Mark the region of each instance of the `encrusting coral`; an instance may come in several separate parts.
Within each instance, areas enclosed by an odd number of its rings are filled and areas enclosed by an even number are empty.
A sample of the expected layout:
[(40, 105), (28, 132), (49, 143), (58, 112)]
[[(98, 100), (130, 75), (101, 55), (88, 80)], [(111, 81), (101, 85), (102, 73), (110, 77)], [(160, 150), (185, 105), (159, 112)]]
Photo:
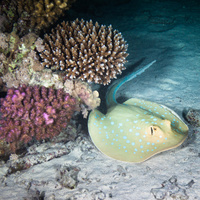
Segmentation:
[(44, 46), (40, 43), (41, 39), (33, 33), (29, 33), (21, 38), (15, 33), (13, 32), (9, 34), (0, 33), (0, 63), (1, 61), (0, 68), (0, 76), (2, 80), (6, 85), (7, 88), (13, 87), (17, 87), (21, 84), (29, 84), (29, 82), (34, 71), (41, 71), (43, 68), (40, 62), (39, 61), (35, 51), (34, 52), (34, 48), (42, 49), (43, 47)]
[(42, 29), (47, 27), (55, 22), (59, 17), (59, 16), (64, 15), (64, 12), (70, 8), (71, 4), (75, 2), (75, 0), (15, 0), (7, 1), (9, 0), (4, 0), (1, 2), (0, 9), (0, 14), (5, 16), (7, 20), (7, 31), (15, 29), (16, 32), (21, 36), (31, 31), (32, 32), (39, 33)]
[(94, 25), (92, 21), (93, 20), (87, 21), (75, 19), (77, 20), (70, 22), (63, 22), (54, 29), (52, 31), (49, 35), (47, 34), (45, 35), (44, 40), (45, 50), (40, 52), (39, 52), (43, 62), (43, 66), (56, 70), (64, 71), (68, 79), (79, 79), (106, 85), (110, 83), (111, 79), (116, 78), (116, 75), (120, 74), (125, 69), (124, 65), (127, 61), (126, 60), (127, 55), (128, 57), (127, 48), (128, 46), (124, 40), (120, 32), (113, 30), (111, 25), (107, 27), (102, 25), (101, 26), (96, 22)]
[(23, 85), (17, 89), (11, 88), (8, 90), (7, 95), (4, 99), (1, 99), (1, 104), (0, 111), (2, 114), (0, 122), (0, 139), (5, 141), (12, 145), (13, 152), (20, 147), (20, 143), (27, 143), (34, 138), (38, 140), (44, 139), (51, 138), (59, 134), (62, 130), (62, 129), (66, 128), (72, 116), (75, 111), (79, 110), (79, 105), (76, 99), (65, 93), (63, 89), (55, 90), (57, 89), (35, 86), (29, 86)]

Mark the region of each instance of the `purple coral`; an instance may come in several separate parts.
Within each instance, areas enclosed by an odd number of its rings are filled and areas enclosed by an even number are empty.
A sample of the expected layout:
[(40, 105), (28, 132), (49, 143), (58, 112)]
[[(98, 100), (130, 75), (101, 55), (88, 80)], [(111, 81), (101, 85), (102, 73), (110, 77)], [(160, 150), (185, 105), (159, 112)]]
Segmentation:
[(1, 104), (0, 111), (2, 114), (0, 121), (0, 139), (5, 139), (7, 142), (15, 144), (15, 148), (17, 148), (20, 142), (28, 143), (34, 137), (38, 140), (54, 137), (60, 133), (62, 129), (66, 127), (74, 112), (77, 108), (77, 100), (69, 95), (68, 93), (65, 93), (63, 89), (55, 90), (57, 89), (35, 86), (32, 87), (24, 85), (17, 89), (13, 88), (8, 89), (7, 96), (3, 99), (1, 99), (0, 104)]

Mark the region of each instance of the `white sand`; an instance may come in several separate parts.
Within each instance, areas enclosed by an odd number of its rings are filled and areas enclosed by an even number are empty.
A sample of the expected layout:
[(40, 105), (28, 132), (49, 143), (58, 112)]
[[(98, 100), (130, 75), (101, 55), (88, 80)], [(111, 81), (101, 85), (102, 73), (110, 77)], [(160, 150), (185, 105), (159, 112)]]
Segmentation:
[[(0, 200), (36, 199), (42, 199), (41, 194), (44, 190), (45, 195), (44, 200), (76, 200), (107, 200), (111, 199), (116, 200), (128, 200), (181, 199), (200, 200), (200, 129), (195, 129), (189, 125), (189, 138), (178, 148), (161, 153), (140, 164), (128, 163), (121, 162), (107, 157), (98, 151), (91, 142), (87, 132), (79, 142), (79, 139), (66, 145), (58, 143), (58, 147), (52, 145), (50, 151), (44, 151), (44, 145), (37, 147), (40, 151), (36, 149), (37, 154), (29, 157), (32, 161), (42, 159), (41, 164), (37, 164), (28, 169), (5, 176), (9, 167), (9, 163), (0, 165)], [(81, 18), (91, 18), (107, 25), (111, 24), (120, 31), (129, 45), (129, 53), (127, 67), (130, 72), (154, 60), (158, 60), (155, 64), (143, 74), (122, 87), (116, 96), (128, 98), (135, 97), (156, 102), (167, 106), (182, 116), (183, 109), (188, 108), (200, 109), (200, 25), (200, 7), (193, 1), (178, 3), (178, 1), (166, 1), (166, 3), (157, 0), (151, 1), (145, 0), (141, 1), (137, 0), (141, 3), (136, 4), (132, 2), (123, 5), (99, 6), (96, 11), (101, 13), (95, 17), (90, 14), (75, 13)], [(63, 187), (60, 183), (66, 186), (72, 184), (74, 180), (79, 180), (74, 189)], [(53, 151), (57, 153), (60, 157), (59, 158), (47, 159)], [(67, 148), (72, 151), (68, 154), (59, 152), (56, 148), (60, 149)], [(164, 181), (167, 181), (165, 187), (151, 192), (152, 188), (161, 188)], [(172, 176), (176, 176), (178, 182), (168, 181)], [(140, 66), (133, 66), (139, 61), (144, 58)], [(67, 173), (67, 166), (72, 166), (73, 170)], [(194, 184), (186, 185), (193, 179)], [(39, 158), (40, 155), (44, 155), (44, 158)], [(50, 148), (47, 144), (47, 149)]]

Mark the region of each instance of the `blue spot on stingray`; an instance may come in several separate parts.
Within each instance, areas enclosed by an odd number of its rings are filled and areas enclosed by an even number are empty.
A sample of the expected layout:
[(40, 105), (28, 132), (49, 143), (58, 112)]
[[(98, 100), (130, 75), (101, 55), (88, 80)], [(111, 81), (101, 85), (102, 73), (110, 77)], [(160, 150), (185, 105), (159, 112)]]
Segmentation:
[(132, 122), (136, 123), (139, 121), (136, 120)]
[(123, 129), (121, 129), (120, 132), (123, 132)]
[(150, 145), (150, 142), (147, 142), (147, 145)]
[(135, 143), (134, 142), (131, 143), (134, 147)]
[(135, 149), (136, 153), (138, 151), (136, 147)]
[(142, 142), (142, 139), (139, 139), (139, 142)]
[(129, 132), (132, 132), (134, 130), (130, 129), (129, 128)]
[(127, 150), (124, 151), (127, 152)]
[(147, 135), (143, 135), (144, 139), (146, 136)]
[(118, 134), (115, 135), (118, 137)]
[(122, 126), (122, 123), (119, 123), (119, 126)]
[(149, 152), (149, 149), (147, 149), (147, 152)]
[(159, 140), (156, 141), (159, 142)]
[(140, 147), (141, 148), (143, 148), (142, 144)]
[(152, 145), (155, 145), (155, 143), (152, 143)]
[(152, 120), (157, 121), (157, 119), (155, 118)]
[(124, 150), (126, 147), (127, 146), (123, 146)]
[(128, 141), (127, 139), (126, 143), (130, 143), (129, 139)]
[(154, 149), (157, 149), (157, 147), (154, 147)]
[(141, 134), (137, 132), (137, 133), (134, 134), (137, 136), (139, 136)]
[(105, 129), (108, 127), (106, 126), (102, 127)]
[(111, 144), (112, 145), (114, 145), (113, 141)]
[(101, 132), (98, 133), (101, 134)]
[(130, 119), (126, 119), (127, 123), (129, 120)]
[(99, 123), (102, 124), (102, 122)]
[(114, 125), (114, 122), (111, 122), (111, 125)]
[(162, 138), (162, 135), (161, 135), (158, 137)]
[(123, 136), (123, 139), (127, 139), (127, 136)]
[(118, 141), (118, 139), (115, 140)]
[(104, 118), (101, 118), (101, 120), (104, 120)]
[(167, 138), (164, 139), (167, 140)]
[(162, 115), (160, 116), (165, 117), (165, 115)]
[(111, 133), (114, 133), (114, 130), (112, 130)]
[(145, 121), (145, 119), (141, 119), (141, 121)]
[(163, 125), (163, 123), (159, 123), (162, 125)]

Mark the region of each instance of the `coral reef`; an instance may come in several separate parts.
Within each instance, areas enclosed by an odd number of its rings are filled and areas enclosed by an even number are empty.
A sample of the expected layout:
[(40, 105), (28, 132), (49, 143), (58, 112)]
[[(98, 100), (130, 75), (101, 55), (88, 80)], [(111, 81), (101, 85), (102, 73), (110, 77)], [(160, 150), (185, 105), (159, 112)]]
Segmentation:
[(113, 30), (111, 25), (107, 27), (102, 25), (101, 26), (96, 22), (94, 25), (92, 21), (93, 20), (87, 21), (75, 19), (77, 20), (70, 22), (63, 22), (54, 29), (52, 31), (49, 35), (46, 33), (44, 40), (45, 50), (39, 52), (43, 62), (43, 66), (56, 70), (65, 71), (66, 75), (68, 79), (79, 79), (106, 85), (110, 83), (111, 79), (116, 78), (116, 75), (120, 74), (125, 69), (124, 65), (126, 62), (126, 57), (128, 56), (127, 49), (128, 46), (124, 40), (120, 32)]
[[(92, 110), (99, 106), (100, 102), (99, 95), (97, 91), (92, 91), (90, 86), (86, 83), (82, 81), (78, 80), (66, 80), (65, 74), (62, 72), (54, 72), (50, 69), (44, 69), (38, 60), (35, 49), (38, 51), (43, 51), (45, 48), (43, 44), (43, 40), (39, 37), (37, 37), (34, 33), (30, 33), (26, 35), (20, 39), (15, 33), (8, 34), (0, 33), (0, 51), (3, 53), (0, 53), (0, 62), (1, 60), (0, 69), (0, 86), (6, 85), (7, 88), (15, 87), (16, 88), (23, 85), (23, 84), (31, 86), (37, 85), (42, 86), (48, 87), (52, 87), (55, 89), (61, 89), (63, 88), (65, 92), (78, 99), (81, 106), (82, 112), (85, 118), (87, 117), (88, 110)], [(3, 89), (6, 90), (6, 88)]]
[(1, 85), (3, 85), (2, 81), (3, 82), (6, 83), (6, 87), (8, 88), (13, 87), (18, 87), (22, 84), (29, 84), (29, 82), (34, 71), (41, 71), (43, 68), (39, 61), (35, 51), (34, 52), (34, 48), (42, 49), (43, 46), (41, 45), (40, 41), (41, 39), (33, 33), (30, 33), (21, 38), (13, 32), (9, 34), (0, 33), (0, 69)]
[(169, 180), (163, 182), (161, 188), (155, 188), (151, 190), (151, 193), (154, 195), (155, 199), (159, 200), (176, 199), (186, 200), (190, 198), (189, 197), (186, 192), (186, 189), (191, 188), (194, 183), (194, 181), (192, 180), (188, 183), (186, 185), (182, 185), (178, 184), (176, 176), (174, 176), (169, 179)]
[(200, 127), (200, 110), (190, 109), (189, 109), (185, 117), (186, 119), (192, 126), (196, 127)]
[(75, 0), (13, 0), (9, 1), (7, 0), (3, 0), (0, 6), (0, 14), (7, 18), (7, 23), (4, 25), (7, 27), (7, 31), (10, 31), (15, 30), (21, 37), (29, 32), (33, 32), (38, 33), (43, 29), (54, 23), (59, 17), (59, 16), (64, 15), (64, 12), (70, 8), (71, 4), (75, 2)]
[(100, 104), (101, 100), (100, 100), (98, 91), (93, 91), (87, 82), (84, 82), (80, 80), (63, 80), (65, 79), (62, 74), (56, 73), (52, 73), (51, 69), (45, 69), (42, 71), (33, 73), (33, 74), (30, 81), (29, 80), (29, 85), (38, 85), (48, 87), (53, 87), (56, 89), (64, 89), (65, 92), (70, 94), (73, 97), (79, 100), (80, 105), (82, 113), (84, 118), (86, 118), (88, 114), (88, 111), (97, 108)]
[(35, 86), (32, 87), (30, 86), (23, 85), (17, 89), (11, 88), (8, 90), (7, 95), (4, 99), (1, 99), (1, 104), (0, 111), (2, 114), (2, 118), (0, 121), (0, 139), (4, 139), (12, 145), (12, 150), (15, 151), (20, 145), (20, 143), (27, 143), (34, 138), (38, 140), (44, 139), (51, 138), (59, 134), (68, 124), (74, 112), (79, 109), (77, 100), (69, 95), (70, 94), (65, 93), (63, 89), (56, 90), (52, 88), (50, 88)]
[(92, 110), (96, 108), (100, 105), (101, 101), (99, 97), (99, 94), (97, 90), (93, 91), (87, 82), (84, 82), (80, 80), (65, 80), (63, 84), (64, 91), (67, 93), (68, 93), (75, 98), (79, 100), (82, 113), (84, 118), (86, 118), (89, 110)]

